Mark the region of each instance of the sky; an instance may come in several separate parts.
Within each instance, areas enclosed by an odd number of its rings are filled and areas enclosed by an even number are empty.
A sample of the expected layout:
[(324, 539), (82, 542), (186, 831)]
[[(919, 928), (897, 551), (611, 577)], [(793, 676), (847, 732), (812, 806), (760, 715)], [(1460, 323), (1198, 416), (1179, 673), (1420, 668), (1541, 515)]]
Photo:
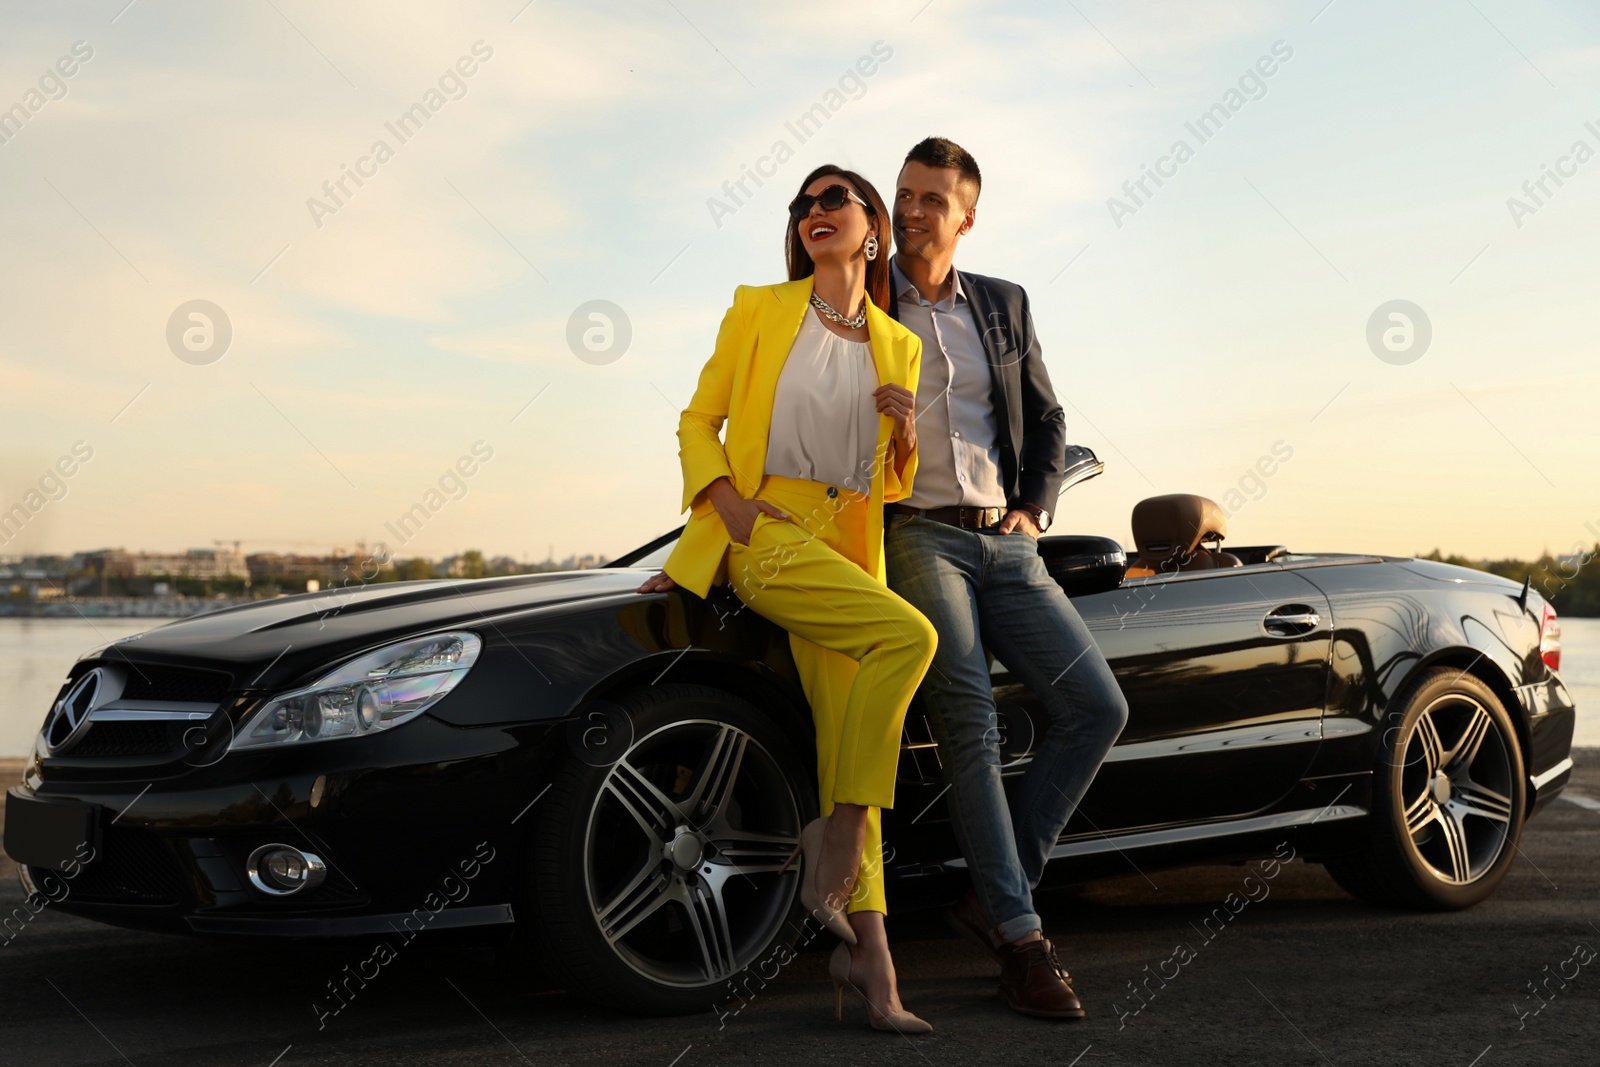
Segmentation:
[(736, 285), (782, 281), (784, 210), (808, 170), (827, 161), (860, 170), (888, 196), (908, 147), (934, 133), (965, 145), (983, 169), (983, 197), (956, 266), (1024, 285), (1072, 441), (1095, 449), (1107, 471), (1061, 498), (1054, 531), (1130, 538), (1129, 513), (1141, 497), (1190, 491), (1230, 510), (1228, 542), (1300, 549), (1529, 557), (1600, 540), (1600, 363), (1594, 331), (1600, 179), (1600, 13), (1584, 3), (1492, 0), (1122, 3), (710, 3), (705, 1), (432, 3), (8, 2), (0, 20), (0, 264), (0, 509), (27, 513), (0, 555), (89, 549), (178, 550), (240, 540), (245, 551), (318, 552), (383, 541), (394, 555), (621, 553), (681, 522), (675, 428)]

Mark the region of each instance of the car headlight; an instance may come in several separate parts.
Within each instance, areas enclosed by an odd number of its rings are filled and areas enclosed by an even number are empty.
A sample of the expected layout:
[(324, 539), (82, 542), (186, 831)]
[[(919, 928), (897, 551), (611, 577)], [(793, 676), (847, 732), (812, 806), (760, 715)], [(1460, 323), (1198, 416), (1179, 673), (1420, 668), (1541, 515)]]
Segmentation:
[(415, 718), (451, 691), (465, 676), (481, 652), (481, 638), (470, 632), (451, 632), (408, 640), (365, 654), (341, 666), (308, 687), (276, 697), (249, 718), (236, 735), (229, 750), (320, 741), (364, 735), (386, 730)]

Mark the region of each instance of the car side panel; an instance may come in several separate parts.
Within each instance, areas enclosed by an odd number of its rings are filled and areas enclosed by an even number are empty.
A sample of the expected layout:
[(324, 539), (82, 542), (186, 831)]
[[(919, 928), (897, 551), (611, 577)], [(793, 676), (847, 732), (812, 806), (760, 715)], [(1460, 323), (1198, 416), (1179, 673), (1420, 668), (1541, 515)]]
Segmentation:
[(1518, 605), (1518, 588), (1478, 581), (1442, 582), (1390, 561), (1337, 567), (1309, 568), (1301, 572), (1327, 595), (1335, 623), (1324, 744), (1317, 762), (1317, 774), (1370, 767), (1383, 742), (1386, 713), (1393, 709), (1395, 698), (1417, 672), (1442, 663), (1473, 672), (1496, 689), (1519, 724), (1530, 778), (1554, 767), (1569, 756), (1574, 712), (1569, 695), (1539, 657), (1539, 597), (1530, 595), (1526, 609)]
[[(1138, 582), (1073, 601), (1108, 660), (1130, 704), (1129, 722), (1067, 831), (1069, 836), (1176, 822), (1195, 822), (1248, 814), (1268, 808), (1296, 784), (1316, 752), (1326, 681), (1329, 629), (1326, 604), (1318, 589), (1298, 576), (1275, 567), (1251, 567)], [(1293, 606), (1321, 616), (1314, 629), (1295, 637), (1273, 636), (1262, 625), (1267, 614)], [(1018, 685), (1010, 697), (1035, 711), (1038, 699)]]

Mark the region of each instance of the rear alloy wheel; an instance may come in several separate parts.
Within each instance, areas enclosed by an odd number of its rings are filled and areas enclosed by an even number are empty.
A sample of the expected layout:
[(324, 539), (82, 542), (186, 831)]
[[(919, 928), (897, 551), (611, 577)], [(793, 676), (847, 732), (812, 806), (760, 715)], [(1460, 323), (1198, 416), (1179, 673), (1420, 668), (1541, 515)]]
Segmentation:
[(1512, 862), (1525, 816), (1526, 790), (1522, 757), (1512, 722), (1497, 697), (1482, 680), (1452, 667), (1428, 671), (1413, 687), (1388, 730), (1374, 774), (1370, 838), (1357, 853), (1328, 861), (1328, 869), (1338, 882), (1353, 894), (1379, 902), (1438, 910), (1471, 907), (1491, 894)]
[(784, 942), (798, 886), (798, 866), (779, 872), (796, 843), (815, 794), (783, 729), (743, 700), (709, 687), (663, 684), (622, 697), (610, 713), (623, 712), (621, 753), (606, 761), (573, 757), (558, 773), (540, 810), (527, 876), (533, 906), (518, 919), (531, 919), (571, 990), (605, 1004), (661, 1014), (692, 1013), (729, 998), (729, 981)]

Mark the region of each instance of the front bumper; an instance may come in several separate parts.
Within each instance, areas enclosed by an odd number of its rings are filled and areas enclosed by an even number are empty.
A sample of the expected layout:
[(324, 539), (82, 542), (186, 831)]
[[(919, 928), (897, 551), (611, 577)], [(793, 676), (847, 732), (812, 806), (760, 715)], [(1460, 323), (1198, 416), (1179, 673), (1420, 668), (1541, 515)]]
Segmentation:
[[(47, 763), (38, 782), (13, 788), (8, 821), (34, 798), (87, 809), (92, 860), (57, 871), (40, 865), (36, 855), (17, 857), (25, 886), (44, 895), (58, 910), (121, 926), (187, 933), (330, 937), (510, 924), (520, 836), (533, 820), (516, 821), (549, 776), (548, 725), (458, 728), (424, 716), (389, 735), (227, 756), (211, 766), (145, 782), (117, 770), (118, 781), (52, 776)], [(286, 844), (321, 856), (329, 868), (324, 882), (289, 896), (265, 894), (245, 876), (250, 853), (265, 844)]]

